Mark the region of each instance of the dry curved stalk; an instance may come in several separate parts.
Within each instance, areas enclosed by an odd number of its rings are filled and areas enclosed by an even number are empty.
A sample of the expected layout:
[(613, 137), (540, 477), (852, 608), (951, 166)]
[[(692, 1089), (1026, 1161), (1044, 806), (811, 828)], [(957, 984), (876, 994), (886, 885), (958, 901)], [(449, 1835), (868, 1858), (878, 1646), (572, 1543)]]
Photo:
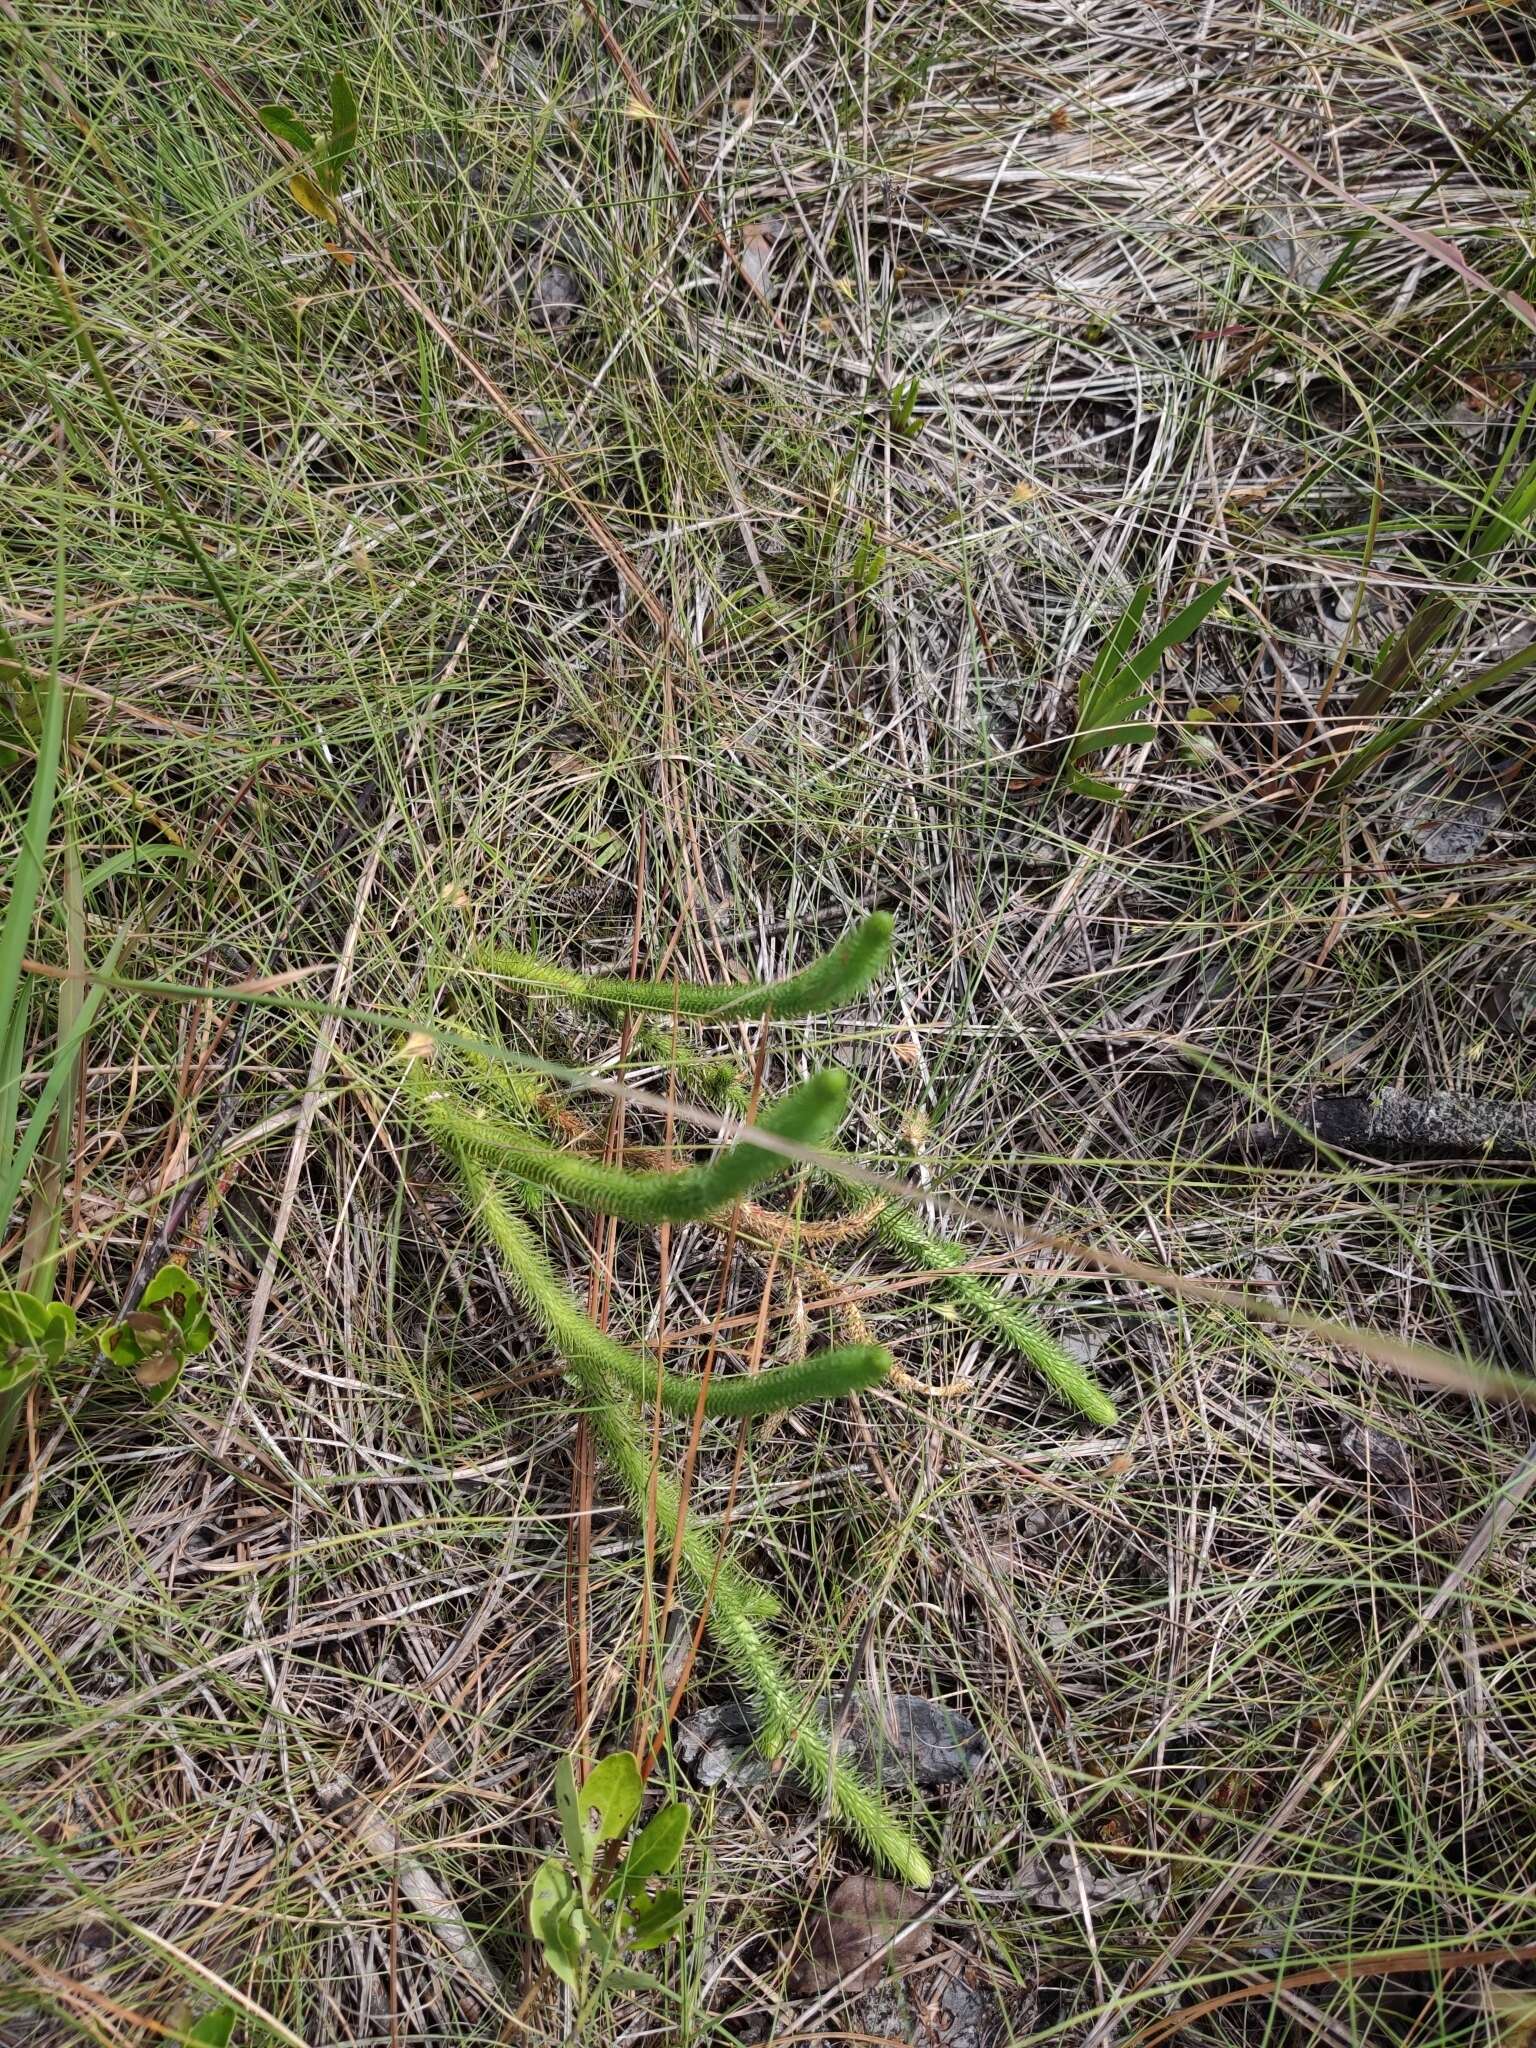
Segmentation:
[(882, 1203), (877, 1199), (844, 1216), (806, 1223), (748, 1200), (740, 1204), (739, 1225), (744, 1232), (763, 1239), (775, 1248), (792, 1250), (800, 1246), (838, 1245), (863, 1239), (873, 1231)]

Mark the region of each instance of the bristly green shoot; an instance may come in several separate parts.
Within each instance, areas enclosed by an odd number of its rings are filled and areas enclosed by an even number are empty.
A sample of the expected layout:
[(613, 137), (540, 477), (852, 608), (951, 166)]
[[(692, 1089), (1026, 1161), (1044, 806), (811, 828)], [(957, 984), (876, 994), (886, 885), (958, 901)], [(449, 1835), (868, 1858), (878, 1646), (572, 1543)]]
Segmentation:
[[(534, 1232), (479, 1160), (450, 1146), (471, 1197), (528, 1310), (568, 1365), (602, 1375), (640, 1402), (658, 1399), (667, 1413), (691, 1418), (700, 1399), (698, 1380), (662, 1370), (600, 1329), (580, 1310), (558, 1280), (538, 1244)], [(739, 1418), (773, 1413), (808, 1402), (835, 1399), (880, 1383), (891, 1371), (890, 1353), (877, 1345), (850, 1345), (753, 1374), (712, 1377), (703, 1402), (707, 1415)]]
[(1112, 1427), (1119, 1421), (1115, 1405), (1078, 1363), (1071, 1359), (1026, 1309), (978, 1275), (959, 1270), (967, 1262), (966, 1248), (928, 1233), (902, 1204), (886, 1203), (874, 1218), (874, 1230), (887, 1247), (924, 1269), (942, 1276), (942, 1287), (969, 1326), (981, 1334), (998, 1338), (1032, 1365), (1063, 1398), (1100, 1427)]
[(717, 986), (680, 981), (626, 980), (611, 976), (586, 976), (555, 966), (536, 955), (509, 949), (486, 949), (477, 960), (492, 973), (538, 994), (552, 995), (584, 1006), (629, 1011), (657, 1011), (717, 1022), (757, 1019), (788, 1020), (831, 1012), (853, 1001), (882, 973), (890, 957), (893, 921), (889, 912), (877, 911), (866, 917), (823, 955), (798, 972), (779, 981)]
[[(523, 1297), (564, 1359), (586, 1398), (592, 1425), (637, 1519), (653, 1514), (662, 1545), (680, 1541), (681, 1559), (699, 1597), (709, 1600), (710, 1628), (735, 1679), (754, 1697), (759, 1710), (760, 1744), (769, 1754), (784, 1753), (870, 1852), (909, 1883), (925, 1888), (933, 1882), (933, 1867), (878, 1794), (830, 1743), (813, 1707), (789, 1682), (758, 1620), (774, 1604), (727, 1553), (722, 1556), (695, 1520), (684, 1520), (676, 1483), (666, 1474), (652, 1471), (649, 1442), (625, 1399), (634, 1363), (654, 1390), (656, 1374), (645, 1362), (609, 1339), (577, 1309), (555, 1279), (525, 1224), (492, 1179), (474, 1160), (460, 1156), (458, 1164), (477, 1214)], [(723, 1384), (759, 1387), (769, 1374)], [(694, 1383), (686, 1412), (691, 1413), (698, 1388)]]
[[(694, 1220), (719, 1213), (754, 1186), (789, 1165), (782, 1155), (745, 1138), (704, 1165), (676, 1170), (639, 1171), (585, 1159), (547, 1144), (507, 1120), (478, 1112), (443, 1091), (432, 1091), (414, 1068), (411, 1085), (430, 1130), (455, 1149), (552, 1193), (571, 1204), (646, 1225)], [(847, 1111), (848, 1076), (830, 1068), (815, 1075), (761, 1113), (758, 1127), (771, 1135), (804, 1145), (819, 1145), (832, 1136)]]
[[(652, 1399), (677, 1416), (692, 1416), (700, 1403), (700, 1383), (660, 1368), (598, 1328), (561, 1286), (521, 1208), (517, 1189), (526, 1184), (647, 1225), (715, 1214), (779, 1164), (777, 1157), (746, 1138), (703, 1167), (656, 1173), (602, 1165), (559, 1152), (527, 1131), (521, 1094), (514, 1121), (487, 1116), (454, 1099), (419, 1068), (408, 1083), (429, 1130), (457, 1165), (473, 1207), (530, 1312), (588, 1399), (597, 1434), (638, 1515), (652, 1508), (664, 1536), (676, 1538), (681, 1512), (675, 1485), (652, 1469), (628, 1402)], [(686, 1524), (679, 1542), (690, 1576), (710, 1597), (713, 1630), (734, 1672), (758, 1702), (765, 1746), (788, 1748), (797, 1765), (874, 1854), (913, 1883), (931, 1883), (932, 1869), (875, 1792), (840, 1762), (806, 1705), (793, 1693), (757, 1624), (763, 1594)], [(788, 1017), (830, 1008), (859, 994), (890, 956), (891, 918), (876, 912), (812, 965), (782, 982), (724, 989), (579, 976), (525, 954), (493, 954), (492, 969), (537, 990), (596, 1007), (657, 1009), (717, 1021), (738, 1016)], [(1090, 1419), (1114, 1423), (1114, 1406), (1023, 1310), (961, 1267), (965, 1251), (929, 1235), (895, 1202), (873, 1211), (870, 1225), (891, 1248), (937, 1274), (967, 1320), (1008, 1342)], [(893, 1362), (881, 1347), (856, 1344), (766, 1372), (712, 1379), (702, 1398), (706, 1414), (744, 1416), (859, 1390), (884, 1378)], [(828, 1140), (846, 1108), (847, 1078), (831, 1071), (814, 1077), (763, 1114), (762, 1130), (810, 1145)]]

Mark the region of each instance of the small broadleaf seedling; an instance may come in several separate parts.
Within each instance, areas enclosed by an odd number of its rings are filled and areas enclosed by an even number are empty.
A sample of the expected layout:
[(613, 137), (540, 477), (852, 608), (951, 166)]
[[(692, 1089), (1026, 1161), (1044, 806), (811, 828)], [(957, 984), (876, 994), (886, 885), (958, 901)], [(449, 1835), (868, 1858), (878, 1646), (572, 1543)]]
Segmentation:
[(170, 1397), (188, 1360), (207, 1349), (213, 1334), (201, 1287), (181, 1266), (170, 1264), (163, 1266), (145, 1290), (139, 1307), (100, 1333), (100, 1349), (113, 1362), (130, 1370), (152, 1405), (159, 1405)]
[(279, 103), (269, 103), (258, 109), (258, 117), (266, 131), (288, 146), (303, 160), (307, 168), (289, 175), (288, 192), (304, 210), (329, 228), (339, 223), (338, 204), (358, 138), (358, 112), (355, 97), (345, 73), (338, 69), (330, 80), (331, 125), (324, 139), (316, 136), (303, 120)]
[(529, 1896), (529, 1924), (551, 1970), (583, 2001), (590, 1990), (650, 1987), (652, 1980), (623, 1961), (626, 1954), (657, 1948), (678, 1933), (686, 1906), (679, 1888), (661, 1883), (677, 1868), (690, 1827), (690, 1813), (681, 1802), (668, 1802), (654, 1813), (621, 1856), (618, 1848), (630, 1834), (645, 1792), (633, 1754), (624, 1750), (602, 1758), (578, 1785), (572, 1758), (563, 1756), (556, 1772), (555, 1794), (566, 1855), (545, 1860), (534, 1877)]
[(76, 1313), (65, 1303), (42, 1300), (26, 1290), (0, 1287), (0, 1393), (23, 1386), (41, 1371), (58, 1367), (76, 1337)]

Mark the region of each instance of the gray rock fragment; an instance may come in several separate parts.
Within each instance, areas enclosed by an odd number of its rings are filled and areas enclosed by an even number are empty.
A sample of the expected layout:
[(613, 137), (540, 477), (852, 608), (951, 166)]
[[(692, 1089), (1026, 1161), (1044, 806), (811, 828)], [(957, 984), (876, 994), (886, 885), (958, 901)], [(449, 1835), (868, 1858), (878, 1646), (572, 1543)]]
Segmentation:
[[(849, 1755), (888, 1788), (940, 1786), (975, 1775), (990, 1758), (986, 1737), (965, 1716), (944, 1705), (918, 1696), (891, 1694), (878, 1699), (862, 1688), (855, 1694), (854, 1711), (843, 1739)], [(773, 1763), (754, 1749), (755, 1722), (743, 1705), (734, 1702), (699, 1710), (677, 1724), (676, 1735), (680, 1757), (702, 1789), (723, 1785), (742, 1792), (769, 1784), (779, 1775)]]

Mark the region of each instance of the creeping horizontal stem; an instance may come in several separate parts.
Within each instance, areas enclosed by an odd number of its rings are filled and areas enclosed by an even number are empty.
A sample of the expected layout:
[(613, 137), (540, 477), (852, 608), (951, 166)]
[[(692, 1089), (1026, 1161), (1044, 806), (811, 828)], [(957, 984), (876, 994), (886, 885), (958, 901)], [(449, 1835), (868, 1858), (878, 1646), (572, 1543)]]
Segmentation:
[(965, 1247), (927, 1232), (903, 1204), (893, 1201), (883, 1205), (873, 1219), (874, 1232), (885, 1246), (919, 1267), (941, 1276), (940, 1284), (964, 1320), (975, 1332), (997, 1338), (1027, 1360), (1068, 1402), (1101, 1427), (1114, 1427), (1119, 1417), (1112, 1401), (1027, 1310), (986, 1279), (962, 1269), (970, 1257)]
[[(497, 1186), (493, 1176), (472, 1156), (455, 1152), (462, 1175), (527, 1309), (568, 1364), (600, 1374), (639, 1401), (658, 1400), (669, 1413), (691, 1417), (699, 1401), (698, 1380), (663, 1370), (601, 1330), (576, 1305), (557, 1278), (539, 1246), (534, 1231)], [(712, 1377), (705, 1395), (705, 1412), (713, 1416), (747, 1417), (776, 1412), (806, 1402), (834, 1399), (877, 1384), (889, 1374), (891, 1355), (878, 1345), (848, 1345), (755, 1374)]]

